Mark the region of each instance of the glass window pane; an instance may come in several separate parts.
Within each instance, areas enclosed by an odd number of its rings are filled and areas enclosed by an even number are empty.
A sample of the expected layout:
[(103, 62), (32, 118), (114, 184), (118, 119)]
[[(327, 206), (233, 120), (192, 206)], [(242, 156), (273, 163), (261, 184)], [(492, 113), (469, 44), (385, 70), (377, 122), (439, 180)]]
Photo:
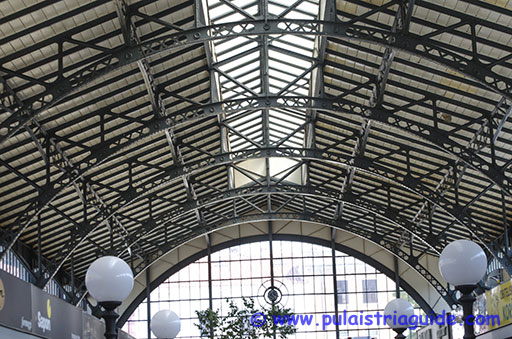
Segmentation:
[[(338, 251), (335, 252), (337, 279), (332, 276), (332, 252), (331, 248), (305, 243), (286, 241), (273, 241), (274, 260), (270, 261), (269, 241), (239, 245), (212, 253), (212, 308), (221, 310), (221, 314), (226, 314), (227, 310), (226, 297), (240, 303), (242, 297), (253, 297), (257, 307), (267, 304), (262, 294), (271, 284), (270, 267), (274, 266), (274, 283), (283, 293), (282, 304), (297, 314), (314, 314), (320, 322), (322, 314), (334, 314), (336, 302), (340, 313), (346, 310), (350, 314), (359, 315), (361, 311), (373, 313), (378, 311), (382, 312), (387, 302), (395, 297), (395, 284), (391, 279), (363, 262)], [(199, 330), (193, 325), (197, 322), (196, 311), (208, 309), (209, 305), (208, 261), (203, 258), (179, 271), (170, 277), (151, 293), (151, 315), (162, 309), (171, 309), (176, 311), (182, 319), (182, 330), (178, 338), (199, 338)], [(340, 326), (341, 338), (350, 337), (364, 337), (393, 338), (391, 331), (385, 326), (346, 325)], [(123, 328), (137, 338), (147, 338), (147, 304), (145, 300), (133, 313)], [(290, 339), (303, 338), (331, 338), (336, 336), (334, 326), (323, 331), (322, 327), (299, 326), (299, 332)], [(402, 298), (408, 298), (407, 294), (402, 291)]]

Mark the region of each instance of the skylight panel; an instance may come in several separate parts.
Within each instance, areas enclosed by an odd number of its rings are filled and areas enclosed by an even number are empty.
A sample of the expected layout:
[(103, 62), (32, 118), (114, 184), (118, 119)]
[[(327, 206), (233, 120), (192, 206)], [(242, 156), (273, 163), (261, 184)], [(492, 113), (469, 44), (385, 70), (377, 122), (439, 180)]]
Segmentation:
[[(287, 173), (291, 169), (296, 165), (297, 165), (298, 161), (294, 159), (284, 158), (269, 158), (270, 170), (270, 175), (275, 178), (280, 179), (284, 177)], [(301, 171), (299, 167), (297, 170), (293, 171), (291, 175), (287, 176), (287, 181), (292, 182), (301, 182)]]
[(289, 35), (287, 36), (273, 41), (272, 45), (290, 51), (309, 57), (311, 57), (311, 48), (314, 41), (297, 36)]
[[(275, 62), (283, 64), (287, 68), (282, 68), (282, 69), (298, 76), (302, 72), (310, 67), (313, 64), (300, 58), (295, 57), (270, 49), (269, 52), (270, 62)], [(282, 67), (277, 65), (276, 65), (278, 67)]]
[[(211, 21), (217, 24), (229, 22), (239, 21), (249, 19), (248, 15), (252, 16), (256, 16), (258, 11), (258, 1), (234, 0), (208, 0), (209, 13)], [(235, 10), (233, 6), (241, 10), (239, 11)]]
[[(220, 86), (222, 101), (249, 98), (309, 96), (310, 90), (311, 74), (318, 64), (314, 57), (314, 50), (317, 36), (286, 35), (248, 36), (229, 38), (213, 42), (213, 51), (216, 55)], [(307, 114), (305, 109), (284, 108), (274, 109), (252, 109), (249, 105), (247, 111), (226, 114), (225, 123), (228, 128), (228, 140), (232, 151), (265, 147), (286, 148), (304, 147), (305, 127)], [(210, 25), (220, 24), (229, 22), (259, 20), (265, 19), (262, 1), (232, 0), (204, 0), (209, 10)], [(269, 0), (267, 18), (272, 19), (283, 17), (287, 19), (302, 19), (311, 20), (319, 18), (319, 0), (305, 0), (299, 4), (286, 0)], [(289, 159), (273, 158), (268, 160), (258, 159), (239, 163), (248, 170), (263, 171), (262, 177), (271, 176), (273, 180), (293, 170), (298, 175), (288, 176), (283, 180), (297, 183), (301, 182), (302, 166), (297, 166), (297, 160)], [(250, 184), (251, 180), (236, 175), (236, 186)], [(261, 67), (268, 67), (265, 72)]]
[(272, 115), (279, 119), (283, 121), (286, 121), (291, 124), (298, 126), (304, 123), (304, 121), (302, 117), (305, 113), (302, 111), (297, 113), (301, 115), (300, 118), (298, 116), (294, 116), (288, 113), (288, 112), (279, 111), (275, 110), (277, 111), (272, 111), (273, 113)]
[[(314, 19), (318, 17), (318, 1), (303, 1), (291, 11), (286, 15), (284, 17), (286, 18), (299, 19), (301, 15), (308, 16), (307, 20), (308, 19)], [(273, 0), (269, 2), (269, 7), (272, 11), (272, 13), (278, 13), (280, 14), (286, 10), (288, 10), (291, 4), (289, 0)]]
[[(247, 72), (242, 72), (238, 77), (240, 80), (247, 84), (248, 87), (252, 87), (260, 84), (259, 73), (259, 66), (257, 70), (251, 69), (251, 70)], [(245, 67), (244, 70), (245, 71)]]
[(255, 48), (259, 45), (255, 41), (242, 37), (238, 37), (240, 38), (235, 38), (230, 40), (230, 44), (219, 45), (216, 49), (218, 61), (222, 61), (231, 58), (236, 55), (247, 51)]
[[(226, 64), (222, 64), (219, 68), (225, 71), (238, 68), (237, 65), (240, 65), (246, 63), (257, 62), (258, 58), (258, 51), (255, 51), (249, 54), (245, 55), (244, 55)], [(239, 54), (243, 53), (247, 51), (244, 49), (239, 49)], [(238, 54), (236, 54), (234, 54), (233, 56)]]
[[(235, 68), (231, 71), (230, 70), (230, 75), (237, 78), (239, 80), (243, 82), (245, 81), (243, 80), (248, 80), (253, 78), (255, 74), (259, 73), (259, 69), (260, 65), (259, 59), (255, 61), (241, 67)], [(254, 70), (257, 69), (257, 71)]]

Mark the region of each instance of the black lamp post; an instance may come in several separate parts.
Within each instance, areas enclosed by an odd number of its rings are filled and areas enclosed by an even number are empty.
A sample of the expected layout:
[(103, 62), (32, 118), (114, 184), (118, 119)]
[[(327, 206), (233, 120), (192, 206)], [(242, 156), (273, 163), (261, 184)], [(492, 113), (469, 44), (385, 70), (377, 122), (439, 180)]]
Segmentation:
[(102, 316), (105, 321), (106, 326), (105, 339), (117, 339), (118, 337), (116, 322), (118, 315), (115, 310), (130, 293), (133, 287), (133, 274), (128, 264), (118, 257), (110, 256), (105, 256), (94, 261), (87, 270), (85, 281), (88, 292), (93, 298), (97, 300), (99, 305), (104, 309)]
[(477, 285), (463, 285), (461, 286), (457, 286), (456, 289), (461, 292), (461, 296), (458, 301), (461, 305), (463, 310), (464, 332), (464, 339), (475, 339), (476, 337), (474, 330), (474, 326), (473, 305), (476, 299), (472, 293), (476, 289)]
[(102, 317), (105, 321), (106, 328), (105, 335), (105, 339), (118, 339), (118, 332), (116, 324), (116, 321), (119, 316), (114, 310), (122, 303), (118, 302), (102, 302), (98, 304), (106, 310), (102, 312)]
[(474, 326), (473, 304), (475, 299), (472, 293), (476, 288), (479, 281), (484, 277), (487, 267), (487, 258), (482, 248), (477, 244), (468, 240), (457, 240), (447, 245), (442, 252), (439, 259), (439, 267), (441, 274), (446, 281), (454, 286), (462, 295), (458, 301), (461, 305), (463, 309), (464, 333), (463, 339), (475, 339)]
[(398, 334), (395, 337), (395, 339), (406, 339), (406, 336), (403, 334), (407, 328), (394, 328), (393, 330)]

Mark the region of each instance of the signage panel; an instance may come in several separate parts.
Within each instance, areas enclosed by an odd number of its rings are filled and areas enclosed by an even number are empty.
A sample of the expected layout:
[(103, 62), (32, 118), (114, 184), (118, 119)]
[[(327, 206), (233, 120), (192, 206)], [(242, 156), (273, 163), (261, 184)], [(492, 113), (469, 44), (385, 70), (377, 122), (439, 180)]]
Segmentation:
[(486, 307), (488, 315), (499, 315), (500, 324), (494, 324), (494, 326), (491, 324), (488, 325), (489, 330), (501, 327), (512, 324), (512, 285), (511, 281), (508, 281), (486, 292)]
[(30, 332), (33, 328), (31, 306), (31, 285), (15, 277), (4, 271), (0, 270), (0, 323), (6, 326)]
[(32, 287), (32, 307), (33, 329), (33, 333), (49, 338), (70, 339), (82, 339), (82, 311), (75, 307), (55, 297), (48, 294), (33, 286)]
[[(44, 338), (55, 339), (95, 339), (104, 337), (105, 325), (103, 321), (60, 299), (44, 292), (40, 289), (22, 280), (15, 277), (4, 271), (0, 270), (0, 327), (3, 326), (32, 333)], [(119, 338), (133, 338), (120, 330)]]

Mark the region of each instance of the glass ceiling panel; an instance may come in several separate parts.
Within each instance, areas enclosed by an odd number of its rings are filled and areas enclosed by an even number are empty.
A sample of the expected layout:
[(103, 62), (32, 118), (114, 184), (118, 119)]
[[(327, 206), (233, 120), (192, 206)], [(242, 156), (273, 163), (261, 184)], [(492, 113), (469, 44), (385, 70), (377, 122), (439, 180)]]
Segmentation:
[[(314, 58), (315, 38), (307, 36), (281, 35), (271, 35), (265, 37), (259, 36), (239, 37), (214, 42), (213, 47), (216, 62), (215, 69), (218, 73), (222, 100), (242, 99), (251, 97), (280, 96), (309, 96), (310, 90), (311, 74), (316, 67), (321, 67)], [(260, 110), (262, 109), (228, 114), (224, 122), (227, 128), (230, 147), (233, 151), (263, 147), (292, 147), (296, 148), (304, 146), (304, 133), (307, 115), (305, 110), (294, 110), (276, 109)], [(210, 24), (218, 24), (235, 21), (264, 19), (264, 1), (230, 0), (204, 0), (209, 14)], [(282, 17), (289, 19), (318, 19), (320, 7), (319, 0), (305, 0), (299, 3), (286, 0), (267, 0), (268, 10), (267, 19)], [(288, 171), (298, 164), (296, 160), (284, 161), (276, 159), (268, 162), (268, 174), (278, 181), (278, 173)], [(265, 160), (261, 160), (263, 164), (253, 161), (238, 165), (247, 169), (249, 164), (255, 169), (265, 169)], [(300, 182), (300, 175), (286, 177), (286, 181), (293, 177)], [(268, 138), (264, 130), (268, 119)], [(268, 65), (268, 72), (261, 71), (264, 66)], [(238, 180), (237, 187), (241, 181), (247, 184), (246, 180)]]

